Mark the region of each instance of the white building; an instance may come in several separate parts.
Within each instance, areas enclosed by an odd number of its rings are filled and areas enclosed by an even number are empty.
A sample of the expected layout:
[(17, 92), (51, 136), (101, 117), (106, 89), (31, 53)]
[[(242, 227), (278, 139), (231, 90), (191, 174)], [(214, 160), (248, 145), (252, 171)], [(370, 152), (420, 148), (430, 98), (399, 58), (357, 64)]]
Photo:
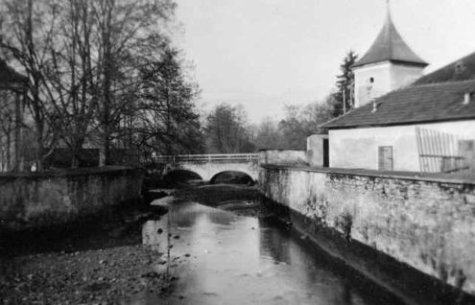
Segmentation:
[(421, 77), (423, 69), (427, 64), (410, 49), (396, 30), (388, 13), (387, 19), (375, 42), (367, 52), (354, 66), (355, 82), (355, 109), (322, 125), (328, 132), (328, 155), (330, 167), (341, 168), (360, 168), (378, 170), (430, 172), (450, 172), (472, 167), (475, 163), (475, 52), (428, 75)]
[(410, 84), (423, 75), (422, 74), (423, 70), (428, 64), (412, 51), (402, 38), (393, 23), (390, 13), (388, 9), (386, 20), (376, 39), (370, 48), (353, 66), (353, 71), (355, 78), (355, 107), (359, 107), (384, 94)]

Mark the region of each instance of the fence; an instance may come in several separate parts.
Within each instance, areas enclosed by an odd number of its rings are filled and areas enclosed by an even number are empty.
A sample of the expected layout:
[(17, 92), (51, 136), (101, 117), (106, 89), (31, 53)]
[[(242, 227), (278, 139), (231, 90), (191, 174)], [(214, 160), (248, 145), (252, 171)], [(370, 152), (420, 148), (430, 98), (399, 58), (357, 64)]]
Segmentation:
[(420, 172), (451, 172), (460, 170), (466, 168), (464, 158), (459, 154), (458, 147), (460, 139), (458, 136), (450, 134), (417, 127), (416, 132), (417, 141), (420, 163)]

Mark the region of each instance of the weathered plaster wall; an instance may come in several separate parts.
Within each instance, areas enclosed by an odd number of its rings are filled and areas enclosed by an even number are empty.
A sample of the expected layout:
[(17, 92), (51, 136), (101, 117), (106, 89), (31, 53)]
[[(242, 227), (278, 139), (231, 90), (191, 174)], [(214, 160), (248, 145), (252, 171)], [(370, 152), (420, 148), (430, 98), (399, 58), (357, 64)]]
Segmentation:
[(297, 150), (267, 150), (261, 152), (259, 158), (259, 163), (262, 164), (307, 164), (307, 152), (302, 150), (303, 151)]
[(393, 154), (394, 170), (403, 171), (419, 171), (419, 158), (415, 130), (415, 126), (395, 126), (388, 127), (361, 128), (340, 130), (329, 130), (329, 137), (330, 167), (345, 168), (351, 168), (378, 169), (378, 146), (393, 146)]
[(399, 64), (392, 64), (390, 69), (391, 81), (391, 91), (401, 88), (410, 84), (414, 82), (423, 75), (423, 68)]
[(416, 135), (416, 127), (419, 127), (449, 134), (465, 140), (475, 139), (475, 121), (456, 121), (452, 122), (448, 122), (424, 124), (365, 128), (341, 129), (329, 130), (330, 167), (341, 168), (353, 168), (378, 169), (378, 146), (393, 146), (394, 170), (399, 171), (420, 171), (419, 156)]
[(142, 174), (139, 170), (126, 168), (106, 168), (108, 169), (79, 170), (72, 172), (48, 173), (33, 173), (0, 175), (0, 228), (15, 229), (21, 229), (53, 225), (70, 221), (80, 216), (92, 214), (105, 208), (105, 207), (140, 198)]
[[(268, 165), (260, 171), (260, 184), (266, 196), (275, 202), (282, 204), (302, 215), (313, 224), (338, 232), (346, 239), (363, 244), (379, 253), (384, 253), (396, 260), (453, 286), (458, 287), (471, 294), (475, 294), (475, 212), (475, 183), (431, 180), (400, 176), (379, 176), (377, 172), (360, 174), (348, 170), (301, 169)], [(353, 266), (371, 277), (376, 266), (365, 267), (361, 265)], [(393, 273), (389, 278), (394, 278), (397, 273)]]
[(307, 159), (310, 166), (320, 166), (320, 167), (324, 166), (324, 154), (325, 156), (324, 147), (324, 139), (328, 140), (328, 135), (316, 134), (308, 137), (307, 138)]
[[(410, 84), (421, 76), (422, 76), (423, 68), (391, 63), (389, 62), (382, 62), (358, 67), (354, 69), (355, 79), (355, 107), (358, 107), (368, 103), (373, 99), (382, 95)], [(368, 87), (370, 78), (373, 78), (371, 93), (368, 95), (367, 87)]]
[[(370, 102), (371, 98), (375, 98), (391, 90), (391, 73), (390, 69), (391, 63), (387, 62), (379, 63), (358, 67), (354, 69), (355, 81), (355, 107), (359, 107)], [(367, 86), (368, 88), (370, 78), (373, 78), (371, 93), (368, 93)]]

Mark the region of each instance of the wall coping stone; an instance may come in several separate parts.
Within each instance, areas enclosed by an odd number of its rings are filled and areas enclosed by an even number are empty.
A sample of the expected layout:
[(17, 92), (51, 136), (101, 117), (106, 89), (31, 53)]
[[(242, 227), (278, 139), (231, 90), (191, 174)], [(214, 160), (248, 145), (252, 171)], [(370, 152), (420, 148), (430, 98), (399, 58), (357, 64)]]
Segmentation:
[(16, 172), (0, 173), (0, 180), (7, 180), (23, 178), (30, 179), (41, 179), (59, 177), (73, 177), (77, 176), (100, 175), (114, 175), (121, 172), (128, 172), (142, 169), (138, 168), (121, 166), (106, 166), (104, 167), (78, 168), (74, 169), (60, 169), (52, 171), (36, 172)]
[(383, 171), (354, 168), (356, 169), (320, 167), (313, 167), (301, 165), (289, 164), (261, 164), (261, 167), (268, 169), (283, 169), (295, 171), (301, 171), (334, 174), (339, 174), (357, 176), (363, 176), (379, 178), (402, 179), (407, 180), (431, 182), (475, 185), (475, 175), (469, 176), (455, 176), (450, 174), (440, 173), (402, 172), (404, 171)]

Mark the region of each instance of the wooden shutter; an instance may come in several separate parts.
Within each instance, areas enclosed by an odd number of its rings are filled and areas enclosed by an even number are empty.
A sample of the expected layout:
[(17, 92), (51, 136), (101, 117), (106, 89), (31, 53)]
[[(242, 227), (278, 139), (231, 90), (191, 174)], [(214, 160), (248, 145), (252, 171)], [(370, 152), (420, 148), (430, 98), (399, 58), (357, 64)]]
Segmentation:
[(392, 146), (380, 146), (378, 149), (378, 166), (379, 170), (382, 170), (389, 171), (393, 170), (393, 150)]

